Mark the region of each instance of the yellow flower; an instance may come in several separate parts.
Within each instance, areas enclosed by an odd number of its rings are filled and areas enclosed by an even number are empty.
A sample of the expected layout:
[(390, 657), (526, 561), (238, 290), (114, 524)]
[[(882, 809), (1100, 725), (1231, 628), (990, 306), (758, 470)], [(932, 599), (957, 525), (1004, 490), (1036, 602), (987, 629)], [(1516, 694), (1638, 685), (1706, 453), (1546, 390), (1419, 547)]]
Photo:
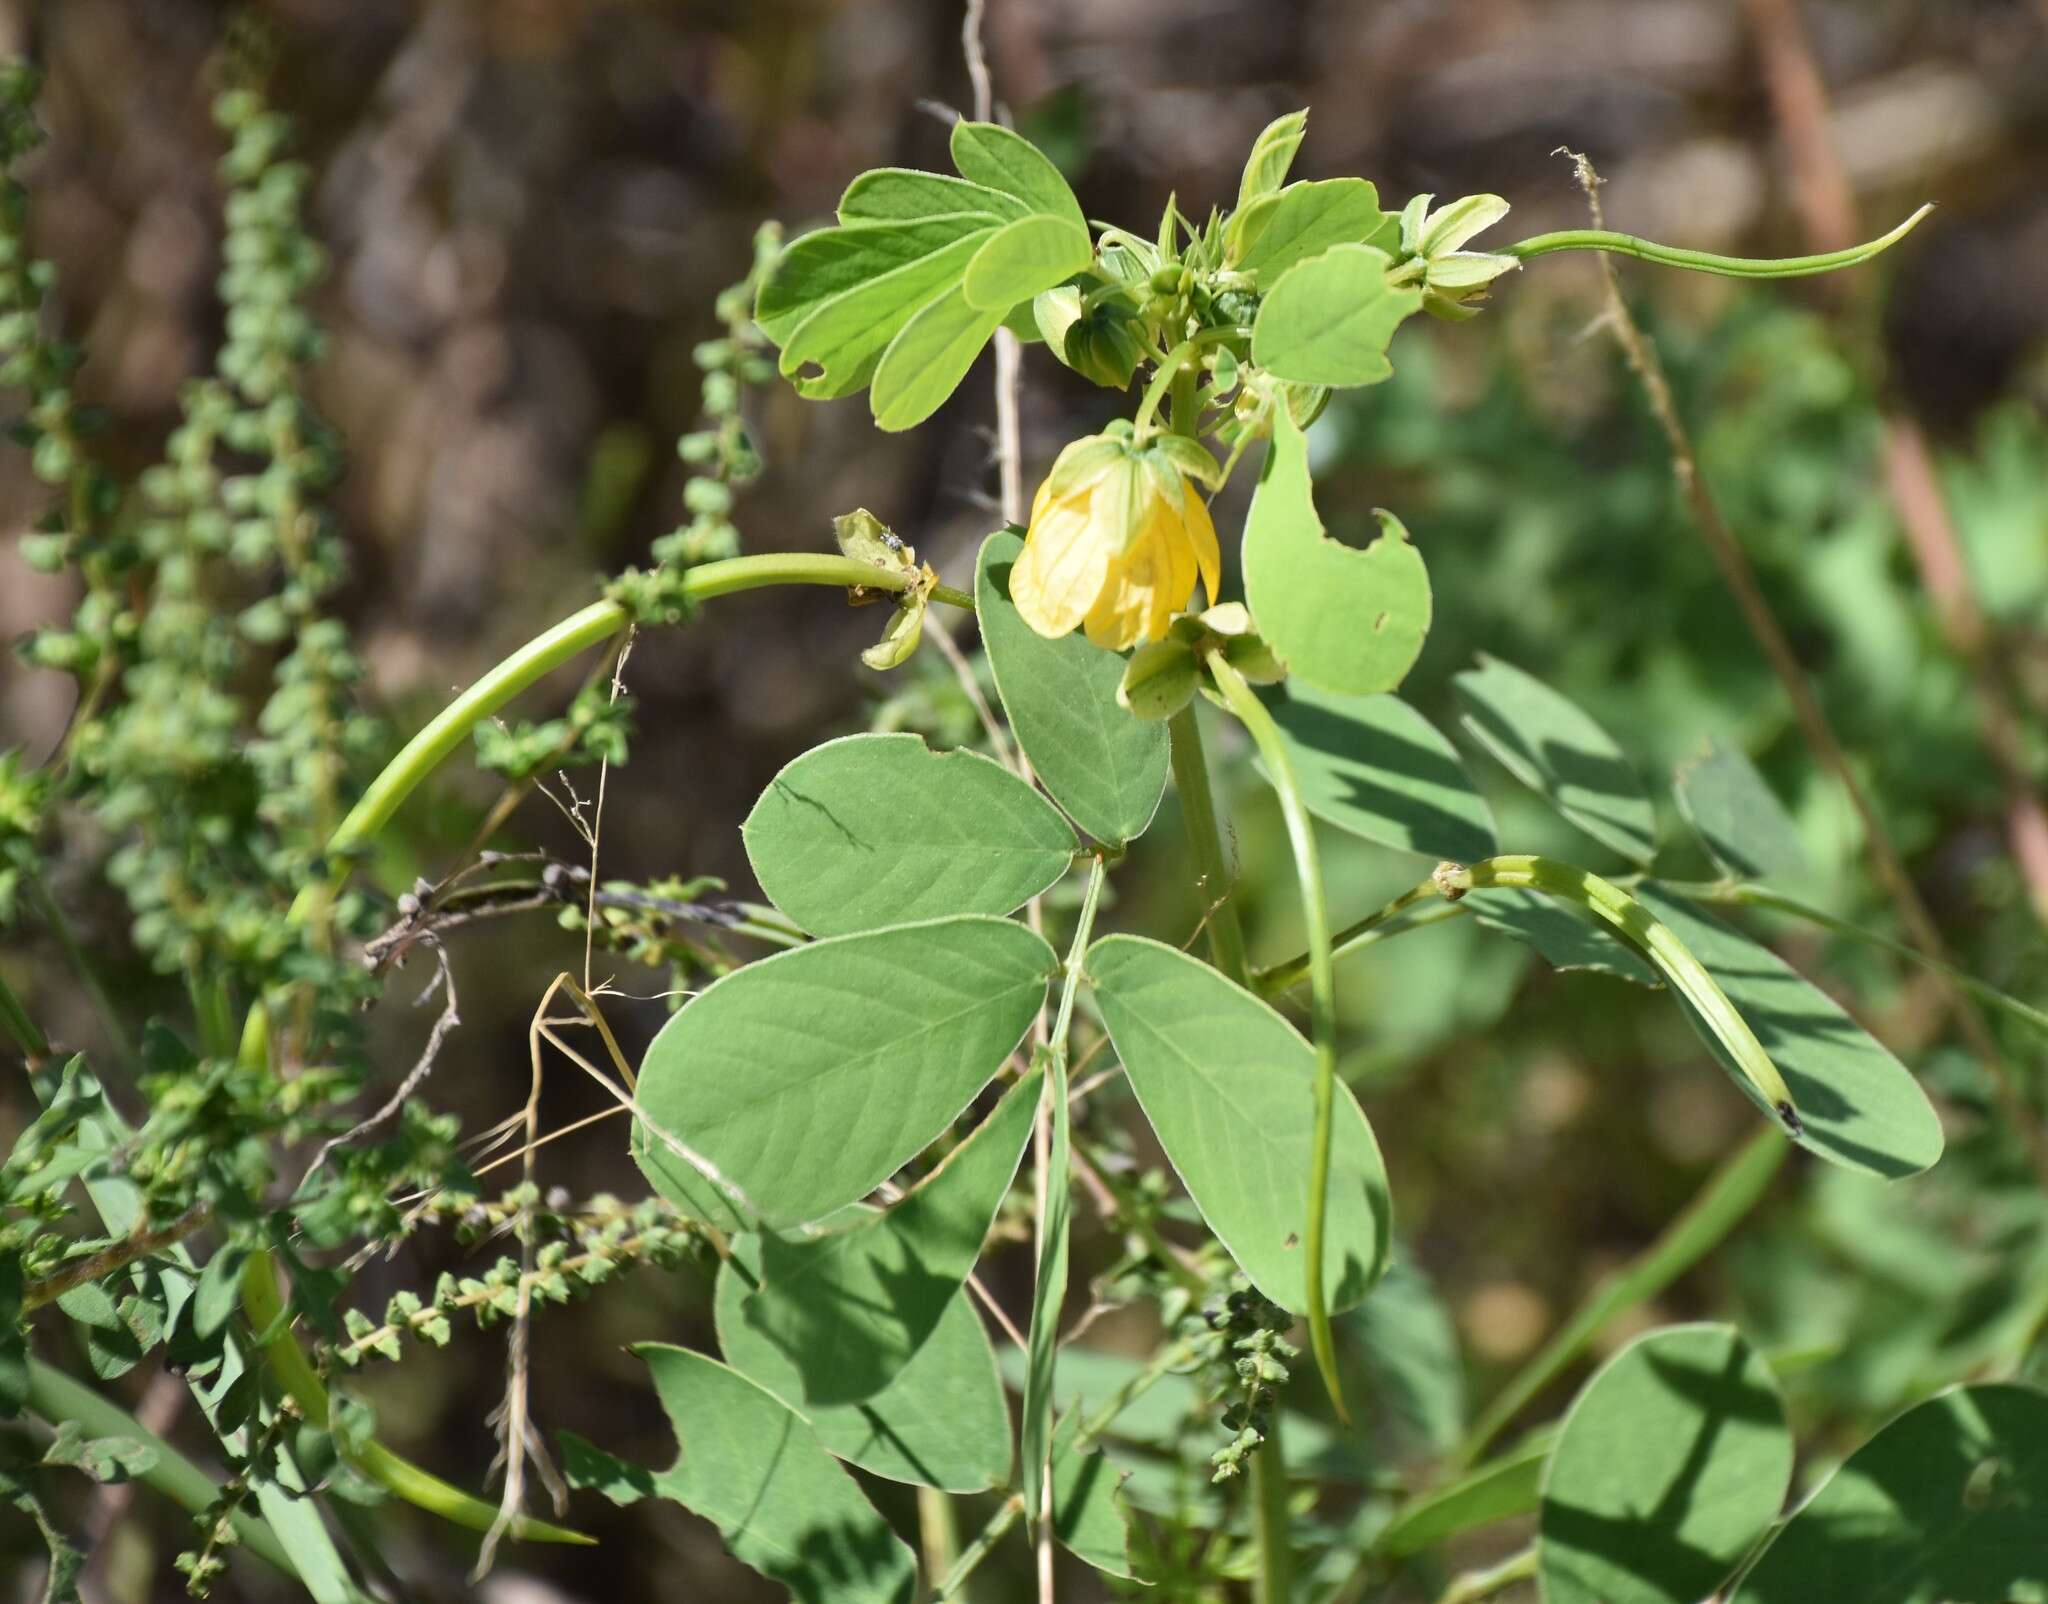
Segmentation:
[(1163, 637), (1173, 617), (1187, 606), (1198, 576), (1213, 601), (1221, 578), (1217, 536), (1206, 505), (1191, 478), (1213, 482), (1220, 472), (1212, 456), (1191, 438), (1167, 435), (1141, 447), (1133, 443), (1128, 422), (1073, 443), (1064, 450), (1034, 498), (1025, 547), (1010, 576), (1011, 598), (1032, 630), (1054, 639), (1081, 625), (1091, 643), (1116, 651)]

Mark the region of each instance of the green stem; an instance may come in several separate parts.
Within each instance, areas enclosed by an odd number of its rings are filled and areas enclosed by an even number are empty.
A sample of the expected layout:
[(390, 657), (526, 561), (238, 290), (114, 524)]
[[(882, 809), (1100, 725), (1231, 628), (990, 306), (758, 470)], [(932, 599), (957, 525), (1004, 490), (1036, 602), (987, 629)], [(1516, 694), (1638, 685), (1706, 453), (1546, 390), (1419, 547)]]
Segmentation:
[(1460, 1470), (1474, 1463), (1482, 1451), (1559, 1372), (1576, 1359), (1613, 1318), (1660, 1293), (1722, 1241), (1761, 1199), (1791, 1149), (1780, 1133), (1766, 1124), (1719, 1166), (1697, 1195), (1639, 1256), (1604, 1282), (1571, 1318), (1486, 1407), (1450, 1461)]
[(1758, 908), (1809, 922), (1840, 935), (1860, 940), (1942, 975), (1980, 1002), (2048, 1034), (2048, 1013), (1915, 948), (1854, 924), (1804, 902), (1762, 886), (1738, 881), (1698, 882), (1661, 882), (1662, 887), (1692, 900)]
[(1151, 428), (1161, 403), (1172, 389), (1177, 404), (1172, 411), (1173, 426), (1177, 432), (1193, 435), (1195, 422), (1183, 400), (1193, 395), (1197, 375), (1186, 367), (1190, 359), (1205, 345), (1229, 338), (1250, 338), (1251, 328), (1239, 326), (1219, 326), (1201, 330), (1178, 344), (1161, 360), (1143, 396), (1134, 420), (1134, 431), (1142, 439)]
[(1314, 1120), (1304, 1240), (1307, 1315), (1312, 1349), (1332, 1404), (1341, 1422), (1350, 1424), (1342, 1393), (1327, 1302), (1324, 1258), (1336, 1080), (1336, 994), (1327, 909), (1312, 822), (1299, 790), (1288, 749), (1271, 714), (1220, 652), (1211, 652), (1207, 659), (1211, 674), (1230, 707), (1252, 737), (1280, 803), (1291, 845), (1309, 943), (1311, 1031), (1315, 1052)]
[(1102, 858), (1093, 862), (1066, 962), (1061, 995), (1051, 1036), (1038, 1055), (1047, 1067), (1043, 1096), (1050, 1119), (1050, 1145), (1046, 1160), (1043, 1212), (1039, 1222), (1036, 1276), (1027, 1344), (1027, 1370), (1020, 1430), (1020, 1449), (1026, 1510), (1035, 1519), (1043, 1507), (1048, 1479), (1059, 1320), (1067, 1289), (1071, 1200), (1071, 1118), (1069, 1104), (1067, 1048), (1074, 1006), (1106, 872)]
[(1495, 1566), (1462, 1574), (1439, 1596), (1438, 1604), (1473, 1604), (1500, 1592), (1517, 1582), (1534, 1577), (1538, 1569), (1538, 1549), (1532, 1544)]
[[(1331, 938), (1333, 960), (1396, 932), (1382, 929), (1439, 893), (1433, 881), (1426, 881), (1395, 898), (1375, 912), (1334, 934)], [(1260, 971), (1253, 978), (1253, 986), (1261, 995), (1271, 996), (1289, 989), (1308, 976), (1311, 956), (1305, 952), (1295, 958)], [(1447, 904), (1401, 924), (1402, 931), (1442, 920), (1464, 911), (1455, 904)]]
[(1665, 979), (1709, 1026), (1756, 1093), (1796, 1138), (1804, 1129), (1781, 1075), (1745, 1020), (1711, 976), (1670, 929), (1657, 920), (1627, 892), (1587, 870), (1559, 861), (1532, 855), (1502, 855), (1478, 861), (1466, 869), (1451, 864), (1441, 865), (1433, 880), (1446, 895), (1463, 895), (1458, 888), (1511, 887), (1531, 889), (1576, 903), (1615, 928), (1662, 973)]
[(959, 1541), (952, 1500), (936, 1487), (919, 1486), (916, 1493), (921, 1558), (928, 1585), (936, 1587), (938, 1579), (949, 1575), (958, 1560)]
[(32, 1067), (50, 1055), (50, 1043), (23, 1006), (4, 976), (0, 974), (0, 1026), (14, 1042)]
[(1265, 1440), (1252, 1457), (1251, 1479), (1260, 1567), (1255, 1581), (1254, 1604), (1292, 1604), (1294, 1587), (1291, 1513), (1281, 1433), (1282, 1417), (1276, 1408), (1265, 1428)]
[[(258, 1250), (245, 1263), (242, 1284), (243, 1308), (259, 1339), (268, 1364), (309, 1424), (330, 1430), (331, 1406), (327, 1390), (294, 1338), (271, 1254)], [(399, 1457), (372, 1439), (344, 1452), (357, 1469), (405, 1501), (456, 1524), (479, 1532), (492, 1530), (500, 1511)], [(588, 1545), (596, 1540), (581, 1533), (528, 1517), (516, 1516), (507, 1530), (514, 1539)]]
[(133, 1047), (99, 975), (75, 937), (69, 921), (51, 892), (42, 872), (31, 858), (20, 863), (36, 904), (75, 973), (83, 985), (118, 1057), (125, 1066), (135, 1063)]
[(1890, 232), (1874, 240), (1840, 250), (1813, 255), (1772, 259), (1739, 258), (1659, 244), (1632, 235), (1599, 229), (1567, 230), (1540, 235), (1506, 246), (1503, 253), (1524, 260), (1559, 251), (1594, 250), (1637, 258), (1655, 263), (1732, 277), (1771, 279), (1813, 275), (1855, 266), (1870, 260), (1903, 238), (1933, 209), (1931, 203), (1920, 208)]
[[(75, 1421), (89, 1438), (114, 1437), (132, 1439), (156, 1450), (156, 1462), (136, 1479), (196, 1516), (212, 1506), (221, 1493), (220, 1487), (186, 1456), (120, 1408), (50, 1365), (29, 1359), (27, 1407), (47, 1422)], [(300, 1575), (291, 1557), (270, 1526), (257, 1517), (238, 1509), (231, 1520), (242, 1546), (294, 1580)]]
[(1015, 1524), (1023, 1511), (1023, 1500), (1020, 1494), (1007, 1499), (947, 1573), (938, 1588), (933, 1604), (941, 1604), (956, 1599), (976, 1569)]
[(1198, 887), (1212, 960), (1219, 971), (1240, 985), (1248, 982), (1249, 969), (1232, 876), (1225, 858), (1211, 783), (1193, 703), (1172, 716), (1169, 725), (1172, 770), (1189, 845), (1197, 863)]

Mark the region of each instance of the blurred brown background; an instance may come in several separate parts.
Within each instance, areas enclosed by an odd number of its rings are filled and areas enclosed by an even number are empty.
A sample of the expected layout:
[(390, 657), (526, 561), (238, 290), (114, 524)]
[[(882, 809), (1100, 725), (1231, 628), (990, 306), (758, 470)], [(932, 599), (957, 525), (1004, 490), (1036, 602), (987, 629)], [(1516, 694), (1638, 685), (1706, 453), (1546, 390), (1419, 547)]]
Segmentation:
[[(696, 415), (692, 345), (714, 332), (713, 295), (745, 272), (760, 221), (810, 227), (867, 165), (944, 165), (944, 108), (968, 103), (958, 6), (947, 1), (292, 0), (261, 7), (275, 28), (274, 90), (318, 175), (313, 223), (334, 257), (318, 306), (332, 342), (314, 397), (347, 438), (351, 469), (337, 496), (356, 571), (342, 604), (372, 669), (371, 695), (403, 733), (501, 653), (567, 612), (680, 518), (675, 438)], [(1194, 216), (1230, 199), (1250, 137), (1281, 110), (1314, 108), (1298, 174), (1371, 176), (1387, 202), (1494, 189), (1515, 204), (1504, 238), (1581, 225), (1585, 209), (1557, 147), (1587, 151), (1603, 169), (1610, 226), (1704, 249), (1787, 255), (1877, 233), (1927, 198), (1941, 208), (1898, 255), (1881, 302), (1852, 287), (1783, 286), (1772, 293), (1839, 318), (1936, 451), (1967, 448), (1986, 409), (2048, 398), (2048, 0), (1559, 0), (990, 0), (987, 39), (999, 102), (1068, 169), (1090, 215), (1148, 231), (1170, 190)], [(229, 12), (200, 0), (0, 4), (0, 36), (45, 62), (50, 145), (33, 170), (39, 244), (63, 271), (62, 314), (92, 353), (79, 387), (111, 411), (110, 456), (144, 466), (173, 422), (179, 383), (209, 363), (218, 335), (219, 200), (206, 71)], [(734, 827), (773, 770), (817, 738), (858, 726), (880, 686), (852, 660), (874, 620), (810, 594), (723, 603), (694, 628), (644, 637), (630, 663), (641, 738), (608, 803), (606, 872), (747, 876)], [(993, 521), (984, 369), (931, 425), (905, 438), (875, 433), (861, 398), (818, 407), (772, 392), (748, 404), (769, 471), (738, 513), (750, 549), (826, 547), (832, 513), (869, 505), (959, 584)], [(541, 1326), (535, 1402), (542, 1419), (655, 1462), (669, 1453), (625, 1340), (708, 1340), (701, 1291), (640, 1276)], [(1539, 264), (1501, 286), (1523, 309), (1450, 334), (1418, 328), (1447, 394), (1515, 362), (1542, 412), (1592, 417), (1617, 394), (1606, 355), (1578, 337), (1599, 312), (1592, 267), (1577, 258)], [(1510, 1241), (1476, 1256), (1456, 1250), (1489, 1211), (1523, 1206), (1500, 1177), (1460, 1195), (1381, 1126), (1418, 1226), (1437, 1225), (1436, 1270), (1482, 1365), (1525, 1352), (1589, 1270), (1536, 1265)], [(769, 1596), (678, 1510), (579, 1510), (608, 1540), (591, 1556), (516, 1552), (479, 1594), (500, 1604)], [(466, 1027), (431, 1088), (475, 1129), (524, 1094), (524, 1018), (565, 947), (546, 926), (482, 931), (457, 950)], [(394, 1440), (462, 1483), (483, 1481), (500, 1356), (496, 1339), (462, 1333), (453, 1352), (382, 1371), (372, 1390)], [(1586, 1233), (1589, 1265), (1640, 1240), (1685, 1192), (1687, 1107), (1666, 1175), (1612, 1181), (1594, 1161), (1543, 1205), (1557, 1231)], [(1023, 427), (1028, 477), (1119, 400), (1027, 355)], [(414, 809), (388, 869), (394, 889), (454, 851), (490, 785), (456, 765)], [(0, 744), (42, 753), (62, 729), (69, 687), (0, 658)], [(552, 1150), (543, 1178), (579, 1191), (638, 1188), (611, 1126)], [(68, 605), (64, 582), (36, 577), (0, 542), (0, 635), (13, 636)], [(1536, 1065), (1523, 1113), (1543, 1131), (1573, 1123), (1586, 1098), (1566, 1040)], [(391, 1558), (447, 1597), (468, 1596), (459, 1553), (396, 1513)], [(1736, 294), (1723, 283), (1630, 272), (1682, 339)], [(0, 456), (0, 519), (18, 531), (40, 503), (19, 453)], [(377, 1021), (379, 1049), (406, 1063), (428, 1021), (403, 1005), (412, 977)], [(449, 1263), (438, 1245), (365, 1278), (366, 1303)], [(574, 839), (543, 802), (514, 828), (568, 852)], [(1440, 594), (1489, 551), (1431, 552)], [(1970, 805), (1967, 826), (1998, 857), (1998, 807)], [(1364, 471), (1357, 504), (1399, 500), (1391, 477)], [(565, 1083), (550, 1121), (596, 1107)], [(1563, 1011), (1591, 1016), (1608, 994), (1571, 992)], [(1814, 158), (1816, 138), (1833, 145), (1847, 190)], [(1897, 549), (1902, 583), (1924, 573), (1909, 539)], [(1786, 49), (1785, 16), (1799, 20), (1811, 54)], [(1620, 729), (1658, 751), (1687, 735)], [(121, 912), (101, 903), (101, 935), (118, 944)], [(643, 1035), (662, 1014), (621, 1008)]]

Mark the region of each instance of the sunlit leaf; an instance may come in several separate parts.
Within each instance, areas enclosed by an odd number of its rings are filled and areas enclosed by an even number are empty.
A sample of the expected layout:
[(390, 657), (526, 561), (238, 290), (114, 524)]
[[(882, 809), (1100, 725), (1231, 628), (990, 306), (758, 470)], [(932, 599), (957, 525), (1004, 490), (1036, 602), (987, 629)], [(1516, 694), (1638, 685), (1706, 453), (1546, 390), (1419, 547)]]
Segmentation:
[(1527, 888), (1501, 887), (1476, 890), (1468, 894), (1464, 902), (1480, 924), (1511, 936), (1538, 951), (1555, 969), (1600, 972), (1654, 989), (1663, 984), (1655, 969), (1610, 927), (1553, 898)]
[(865, 1498), (852, 1478), (822, 1446), (804, 1420), (768, 1391), (711, 1358), (679, 1347), (645, 1343), (634, 1350), (646, 1363), (679, 1442), (679, 1455), (673, 1467), (654, 1476), (655, 1490), (716, 1525), (732, 1555), (783, 1586), (802, 1604), (908, 1604), (916, 1583), (916, 1568), (910, 1551)]
[(968, 265), (962, 285), (970, 307), (1002, 313), (1052, 287), (1089, 266), (1093, 256), (1092, 242), (1085, 228), (1066, 219), (1040, 215), (1014, 221), (987, 238)]
[(1431, 590), (1422, 557), (1396, 519), (1381, 515), (1381, 535), (1361, 551), (1327, 537), (1314, 505), (1305, 439), (1284, 407), (1275, 413), (1273, 438), (1247, 520), (1242, 551), (1246, 596), (1261, 635), (1299, 678), (1330, 692), (1363, 696), (1395, 689), (1418, 656), (1431, 619)]
[[(1095, 943), (1085, 960), (1096, 1001), (1139, 1102), (1206, 1223), (1265, 1297), (1295, 1313), (1306, 1311), (1305, 1267), (1299, 1234), (1304, 1226), (1313, 1122), (1314, 1051), (1278, 1013), (1198, 959), (1157, 942), (1116, 934)], [(1332, 1312), (1360, 1302), (1386, 1266), (1391, 1218), (1385, 1171), (1371, 1128), (1348, 1089), (1339, 1084), (1330, 1170), (1324, 1276)]]
[(1422, 307), (1420, 289), (1390, 285), (1387, 278), (1392, 259), (1374, 246), (1339, 244), (1293, 266), (1276, 279), (1262, 301), (1253, 327), (1252, 354), (1254, 362), (1276, 377), (1296, 383), (1333, 387), (1355, 387), (1380, 383), (1394, 372), (1386, 350), (1399, 325)]
[(964, 288), (956, 284), (917, 310), (893, 337), (873, 371), (870, 400), (875, 422), (884, 430), (899, 431), (916, 426), (936, 411), (955, 390), (1001, 321), (1004, 309), (984, 311), (969, 304)]
[[(1732, 1326), (1692, 1325), (1653, 1330), (1629, 1344), (1597, 1371), (1567, 1412), (1543, 1480), (1538, 1552), (1545, 1604), (1696, 1604), (1714, 1593), (1777, 1514), (1784, 1499), (1795, 1455), (1775, 1380), (1766, 1364)], [(1835, 1599), (1825, 1587), (1809, 1597)]]
[(1759, 878), (1798, 874), (1807, 866), (1797, 827), (1746, 755), (1732, 747), (1709, 741), (1674, 767), (1674, 793), (1679, 809), (1717, 864), (1736, 877)]
[(1655, 854), (1656, 814), (1635, 770), (1604, 730), (1572, 702), (1522, 670), (1482, 653), (1477, 668), (1456, 675), (1453, 684), (1465, 711), (1465, 726), (1518, 781), (1536, 792), (1589, 836), (1634, 861), (1647, 864)]
[(790, 919), (816, 935), (833, 935), (950, 914), (1007, 914), (1063, 875), (1077, 844), (1072, 830), (1044, 797), (1001, 766), (971, 751), (933, 753), (916, 734), (854, 735), (821, 744), (791, 762), (770, 783), (741, 828), (748, 856), (765, 893)]
[(1788, 1521), (1733, 1593), (1734, 1604), (2035, 1604), (2048, 1594), (2048, 1394), (2015, 1385), (1978, 1385), (1952, 1390), (1910, 1409), (1856, 1451)]
[(976, 600), (983, 641), (1008, 719), (1041, 784), (1081, 829), (1102, 842), (1121, 843), (1144, 833), (1164, 792), (1170, 757), (1166, 725), (1136, 718), (1116, 702), (1125, 664), (1121, 657), (1093, 646), (1078, 633), (1050, 641), (1032, 631), (1009, 599), (1009, 573), (1023, 547), (1020, 535), (998, 530), (983, 544), (977, 569)]
[(1258, 278), (1268, 287), (1290, 268), (1339, 245), (1390, 244), (1398, 221), (1380, 210), (1375, 185), (1357, 177), (1293, 183), (1240, 209), (1232, 218), (1226, 239), (1232, 268)]
[(1393, 695), (1344, 696), (1299, 680), (1260, 693), (1283, 734), (1305, 804), (1320, 817), (1363, 838), (1425, 856), (1466, 861), (1498, 851), (1491, 809), (1469, 780), (1453, 747), (1422, 715)]
[[(815, 1220), (864, 1196), (948, 1127), (1001, 1067), (1036, 1015), (1057, 960), (1042, 939), (1016, 922), (964, 916), (826, 940), (749, 964), (706, 989), (671, 1019), (648, 1047), (637, 1087), (645, 1122), (636, 1122), (633, 1154), (657, 1189), (691, 1216), (731, 1230), (762, 1223), (776, 1230)], [(690, 1158), (703, 1160), (728, 1186), (707, 1177)], [(689, 1151), (679, 1154), (648, 1122)]]

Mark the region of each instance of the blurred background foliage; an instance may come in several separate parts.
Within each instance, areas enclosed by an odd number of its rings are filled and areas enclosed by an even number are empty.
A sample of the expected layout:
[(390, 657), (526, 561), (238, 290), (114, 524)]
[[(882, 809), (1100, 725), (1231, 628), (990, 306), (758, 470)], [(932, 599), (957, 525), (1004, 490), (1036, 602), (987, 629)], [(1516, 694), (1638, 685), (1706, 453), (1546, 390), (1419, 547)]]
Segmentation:
[[(341, 599), (393, 739), (675, 526), (716, 293), (748, 270), (756, 225), (812, 226), (865, 166), (943, 164), (944, 118), (969, 96), (950, 0), (275, 0), (273, 96), (296, 116), (332, 270), (315, 301), (331, 342), (312, 395), (349, 452), (337, 502), (355, 573)], [(2015, 791), (2048, 788), (2041, 715), (2048, 699), (2048, 6), (2037, 0), (1817, 0), (1800, 8), (1847, 188), (1869, 235), (1928, 198), (1941, 208), (1902, 248), (1854, 281), (1738, 287), (1627, 265), (1623, 283), (1669, 366), (1706, 475), (1963, 966), (2023, 998), (2048, 1004), (2048, 885), (2029, 886), (2012, 846)], [(1065, 166), (1091, 215), (1146, 229), (1170, 192), (1193, 214), (1229, 198), (1249, 138), (1280, 110), (1314, 108), (1300, 174), (1370, 176), (1386, 198), (1496, 190), (1516, 206), (1504, 239), (1582, 222), (1564, 145), (1601, 164), (1610, 226), (1707, 249), (1783, 255), (1811, 248), (1812, 198), (1765, 5), (1708, 0), (993, 0), (987, 34), (999, 101)], [(1843, 916), (1897, 934), (1842, 792), (1813, 759), (1677, 495), (1661, 438), (1601, 322), (1598, 270), (1568, 257), (1510, 276), (1478, 322), (1403, 329), (1392, 382), (1339, 402), (1314, 437), (1319, 506), (1337, 534), (1366, 535), (1374, 505), (1398, 510), (1430, 562), (1437, 622), (1406, 695), (1450, 728), (1449, 677), (1482, 648), (1537, 673), (1594, 712), (1653, 779), (1710, 736), (1750, 751), (1794, 812), (1815, 870), (1801, 891)], [(1666, 999), (1596, 974), (1557, 973), (1462, 919), (1344, 961), (1347, 1065), (1389, 1155), (1407, 1266), (1351, 1325), (1377, 1476), (1446, 1448), (1471, 1410), (1608, 1271), (1652, 1238), (1751, 1122)], [(1751, 920), (1908, 1060), (1942, 1101), (1951, 1152), (1932, 1176), (1889, 1189), (1800, 1161), (1736, 1242), (1608, 1336), (1709, 1311), (1731, 1314), (1785, 1365), (1796, 1421), (1825, 1458), (1933, 1386), (2032, 1354), (2048, 1302), (2048, 1223), (1927, 978), (1864, 946)], [(207, 74), (225, 12), (204, 0), (0, 4), (0, 37), (44, 62), (49, 145), (32, 170), (40, 251), (63, 269), (62, 316), (91, 353), (78, 388), (108, 411), (107, 458), (129, 470), (156, 459), (180, 386), (218, 344), (219, 196)], [(606, 799), (602, 872), (627, 879), (715, 876), (752, 895), (735, 825), (775, 769), (816, 740), (873, 723), (970, 740), (973, 715), (935, 652), (886, 677), (857, 666), (874, 621), (811, 593), (727, 600), (687, 629), (644, 633), (627, 668), (638, 736)], [(745, 403), (765, 471), (735, 514), (747, 549), (829, 549), (832, 514), (868, 505), (958, 585), (993, 514), (988, 384), (975, 381), (925, 430), (880, 436), (858, 398), (821, 406), (766, 388)], [(707, 1285), (689, 1271), (639, 1275), (536, 1326), (535, 1405), (541, 1419), (653, 1464), (671, 1451), (627, 1341), (711, 1342)], [(475, 1595), (499, 1602), (773, 1596), (680, 1508), (578, 1509), (601, 1549), (516, 1552)], [(479, 1130), (524, 1098), (527, 1017), (579, 941), (543, 916), (477, 926), (453, 945), (464, 1015), (429, 1090)], [(392, 1441), (460, 1484), (485, 1482), (502, 1367), (497, 1339), (472, 1332), (364, 1378)], [(1255, 958), (1300, 948), (1278, 817), (1218, 723)], [(497, 786), (456, 763), (402, 817), (377, 876), (392, 897), (458, 852)], [(121, 995), (176, 1016), (184, 1002), (128, 950), (124, 914), (86, 853), (51, 870)], [(1163, 814), (1108, 921), (1180, 940), (1198, 917), (1174, 819)], [(1113, 398), (1028, 355), (1023, 414), (1027, 482)], [(93, 1569), (105, 1600), (169, 1598), (173, 1517), (145, 1506)], [(68, 716), (68, 682), (0, 660), (0, 746), (47, 752)], [(1901, 518), (1901, 429), (1925, 444), (1980, 630), (1956, 627), (1953, 573), (1929, 567), (1925, 505)], [(1331, 832), (1325, 841), (1335, 916), (1358, 917), (1427, 867)], [(58, 1036), (90, 1047), (97, 1025), (31, 938), (0, 955)], [(627, 1186), (616, 1124), (548, 1148), (540, 1178), (578, 1195)], [(1511, 847), (1606, 861), (1474, 755)], [(395, 1507), (378, 1517), (394, 1564), (472, 1597), (446, 1535)], [(35, 575), (0, 543), (0, 633), (13, 637), (69, 608), (65, 582)], [(465, 1261), (456, 1241), (427, 1235), (362, 1276), (365, 1305)], [(407, 1006), (424, 974), (402, 977), (370, 1022), (373, 1053), (409, 1065), (434, 1011)], [(665, 1016), (662, 973), (623, 971), (612, 1016), (632, 1053)], [(499, 837), (583, 858), (573, 826), (534, 797)], [(1, 1524), (0, 1596), (29, 1596), (36, 1538)], [(18, 452), (0, 461), (5, 526), (26, 528), (41, 494)], [(599, 1110), (599, 1093), (559, 1075), (545, 1094), (550, 1128)], [(2003, 766), (1983, 740), (1987, 678), (2020, 716)], [(1106, 1315), (1089, 1342), (1112, 1353), (1150, 1346), (1143, 1318)], [(2037, 1098), (2045, 1044), (1999, 1026), (2010, 1064)], [(992, 1279), (1014, 1309), (1028, 1300), (1028, 1254), (1005, 1254)], [(1022, 1554), (977, 1582), (985, 1599), (1026, 1596)], [(1096, 1226), (1079, 1263), (1100, 1271), (1120, 1246)], [(572, 676), (532, 694), (533, 717), (567, 706)], [(1476, 1563), (1511, 1546), (1496, 1532), (1460, 1551)]]

